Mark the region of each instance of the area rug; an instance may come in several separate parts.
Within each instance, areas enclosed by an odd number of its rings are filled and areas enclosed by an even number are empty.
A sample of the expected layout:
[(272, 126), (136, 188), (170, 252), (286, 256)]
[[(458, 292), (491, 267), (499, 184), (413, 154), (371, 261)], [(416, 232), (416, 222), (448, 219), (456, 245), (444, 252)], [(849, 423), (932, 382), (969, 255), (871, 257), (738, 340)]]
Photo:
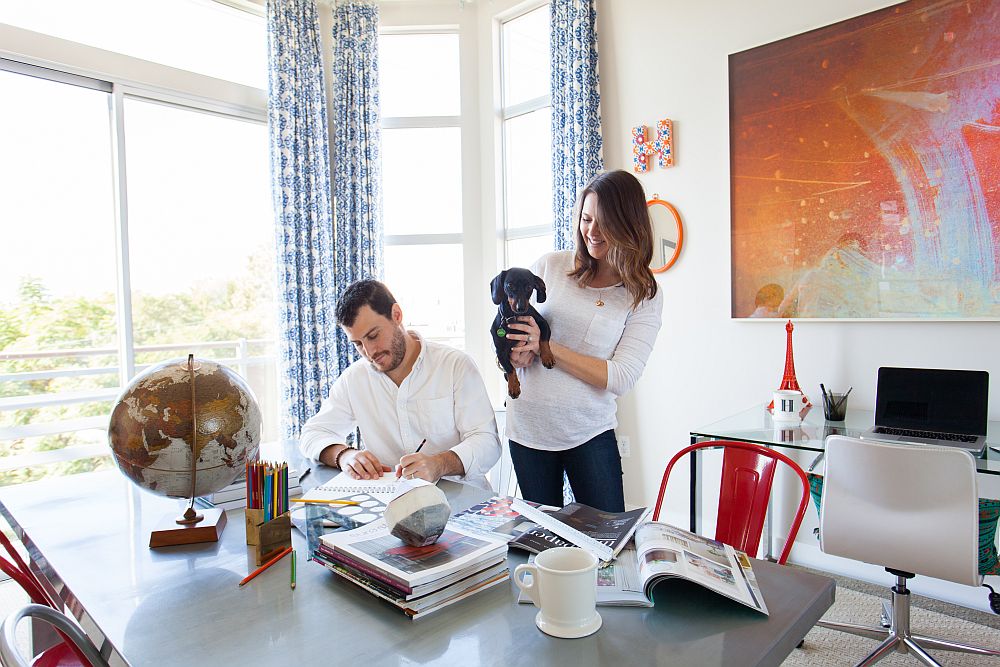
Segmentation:
[[(911, 607), (911, 628), (918, 633), (1000, 649), (1000, 630), (992, 626), (1000, 617), (992, 617), (982, 612), (971, 611), (948, 605), (955, 610), (956, 616), (915, 606)], [(814, 627), (807, 635), (801, 648), (796, 649), (782, 664), (787, 667), (803, 665), (823, 667), (854, 665), (877, 647), (878, 641), (818, 627)], [(823, 618), (830, 620), (878, 626), (883, 597), (853, 590), (838, 581), (835, 603)], [(1000, 662), (996, 657), (932, 650), (930, 654), (943, 665), (971, 666), (990, 665), (996, 667)], [(878, 665), (920, 665), (913, 656), (897, 653), (884, 658)], [(974, 617), (990, 625), (975, 622), (968, 617)]]

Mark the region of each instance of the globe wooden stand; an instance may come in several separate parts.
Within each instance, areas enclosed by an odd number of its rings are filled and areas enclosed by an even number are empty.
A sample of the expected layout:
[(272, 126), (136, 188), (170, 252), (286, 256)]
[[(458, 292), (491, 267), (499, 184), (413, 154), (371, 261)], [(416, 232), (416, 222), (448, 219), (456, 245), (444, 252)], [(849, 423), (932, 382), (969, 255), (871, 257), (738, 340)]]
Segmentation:
[(213, 508), (201, 510), (202, 520), (189, 523), (179, 523), (187, 517), (165, 516), (150, 535), (149, 548), (168, 546), (218, 541), (226, 523), (226, 514), (222, 509)]

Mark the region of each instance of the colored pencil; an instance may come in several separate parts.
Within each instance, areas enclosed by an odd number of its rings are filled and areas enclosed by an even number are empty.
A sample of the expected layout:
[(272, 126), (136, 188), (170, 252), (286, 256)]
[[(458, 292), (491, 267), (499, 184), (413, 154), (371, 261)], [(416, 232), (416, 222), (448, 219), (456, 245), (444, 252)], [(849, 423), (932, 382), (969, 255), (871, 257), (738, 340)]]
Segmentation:
[(291, 578), (290, 583), (290, 587), (293, 591), (296, 587), (296, 554), (295, 550), (292, 550)]
[(296, 503), (319, 504), (355, 505), (359, 505), (360, 503), (356, 501), (329, 499), (307, 499), (297, 498), (290, 501)]
[(292, 547), (287, 547), (280, 552), (280, 553), (270, 560), (265, 563), (249, 574), (239, 583), (240, 588), (241, 587), (283, 558), (286, 555), (292, 552)]

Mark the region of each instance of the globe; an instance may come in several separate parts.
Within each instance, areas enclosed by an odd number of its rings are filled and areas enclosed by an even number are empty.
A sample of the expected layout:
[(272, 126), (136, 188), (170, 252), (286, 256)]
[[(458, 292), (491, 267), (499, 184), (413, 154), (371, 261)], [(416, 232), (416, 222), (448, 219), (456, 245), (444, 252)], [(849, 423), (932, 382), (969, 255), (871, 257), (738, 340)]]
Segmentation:
[(148, 369), (133, 379), (118, 398), (111, 415), (108, 434), (115, 463), (123, 474), (138, 486), (153, 493), (170, 497), (187, 498), (209, 494), (229, 485), (243, 472), (247, 461), (256, 459), (261, 435), (261, 411), (251, 389), (237, 373), (213, 361), (191, 357), (168, 361)]

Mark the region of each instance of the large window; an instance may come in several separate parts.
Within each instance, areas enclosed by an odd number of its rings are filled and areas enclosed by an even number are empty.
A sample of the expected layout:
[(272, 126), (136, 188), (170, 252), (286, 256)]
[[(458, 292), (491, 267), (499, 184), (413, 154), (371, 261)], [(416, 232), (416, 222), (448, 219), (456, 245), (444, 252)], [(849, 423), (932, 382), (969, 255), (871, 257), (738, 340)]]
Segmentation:
[[(278, 413), (274, 356), (274, 251), (263, 96), (243, 87), (238, 101), (199, 98), (188, 91), (205, 87), (204, 77), (161, 68), (103, 51), (102, 59), (121, 71), (164, 73), (151, 83), (113, 73), (87, 78), (80, 63), (66, 63), (66, 72), (53, 65), (59, 52), (75, 50), (73, 44), (62, 44), (41, 69), (26, 55), (22, 61), (0, 60), (0, 97), (15, 103), (0, 105), (1, 180), (6, 194), (0, 201), (4, 242), (0, 251), (0, 485), (110, 466), (106, 436), (108, 413), (123, 384), (148, 365), (190, 353), (224, 362), (246, 377), (262, 405), (266, 440), (277, 437)], [(22, 15), (0, 15), (0, 20), (25, 19), (28, 3), (18, 3)], [(264, 41), (263, 20), (256, 19), (257, 39)], [(245, 106), (250, 98), (259, 99), (259, 109)], [(175, 42), (174, 50), (187, 51), (187, 44)]]
[(504, 266), (529, 266), (542, 254), (553, 249), (552, 216), (551, 127), (549, 48), (549, 7), (545, 5), (501, 22), (500, 39), (501, 67), (501, 109), (503, 190), (502, 194), (503, 232), (505, 243)]
[[(262, 18), (212, 0), (103, 0), (13, 0), (1, 3), (0, 22), (140, 59), (258, 88), (266, 87), (267, 57)], [(241, 3), (252, 8), (250, 0)]]
[(430, 339), (465, 348), (465, 305), (461, 277), (463, 264), (463, 173), (462, 162), (459, 36), (457, 32), (386, 33), (381, 35), (379, 57), (382, 118), (382, 160), (385, 245), (385, 282), (403, 308), (405, 324)]

